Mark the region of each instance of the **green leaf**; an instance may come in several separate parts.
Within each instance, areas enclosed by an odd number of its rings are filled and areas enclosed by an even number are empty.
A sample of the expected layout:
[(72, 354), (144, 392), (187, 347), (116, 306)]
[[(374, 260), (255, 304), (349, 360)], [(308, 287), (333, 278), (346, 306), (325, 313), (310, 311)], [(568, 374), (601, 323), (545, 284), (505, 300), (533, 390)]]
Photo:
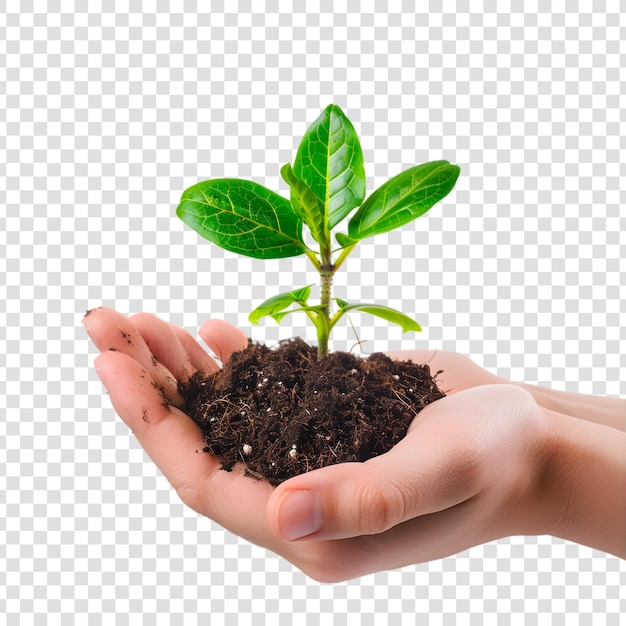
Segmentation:
[(442, 160), (415, 166), (392, 178), (371, 194), (351, 219), (348, 225), (349, 238), (359, 239), (383, 233), (401, 227), (425, 213), (452, 190), (460, 173), (459, 167)]
[(401, 326), (403, 332), (412, 331), (420, 332), (422, 330), (419, 324), (403, 313), (391, 308), (374, 304), (348, 304), (346, 301), (335, 298), (335, 299), (341, 309), (336, 316), (336, 319), (349, 312), (355, 310), (361, 311), (384, 319)]
[(305, 306), (310, 294), (310, 285), (302, 288), (285, 293), (279, 294), (266, 300), (249, 314), (249, 321), (254, 324), (258, 324), (259, 320), (263, 317), (268, 316), (273, 316), (294, 303), (298, 303)]
[(302, 220), (293, 210), (288, 200), (266, 188), (251, 181), (236, 179), (213, 179), (196, 184), (184, 192), (177, 210), (178, 217), (207, 240), (229, 251), (261, 259), (283, 258), (303, 254), (307, 249), (302, 239)]
[(294, 210), (302, 219), (309, 229), (314, 239), (320, 243), (324, 242), (326, 238), (324, 228), (324, 204), (305, 183), (296, 177), (290, 164), (288, 163), (281, 168), (281, 175), (290, 187), (291, 195), (291, 203)]
[(340, 233), (335, 233), (335, 237), (337, 241), (342, 248), (346, 248), (347, 247), (358, 242), (358, 240), (352, 238), (347, 235)]
[(338, 106), (331, 104), (309, 128), (305, 134), (298, 149), (293, 168), (296, 177), (307, 185), (324, 206), (324, 226), (328, 232), (348, 215), (351, 211), (362, 203), (365, 196), (365, 174), (362, 151), (358, 137), (352, 124)]
[(277, 323), (281, 322), (283, 318), (290, 314), (297, 312), (308, 312), (321, 313), (323, 308), (320, 304), (315, 306), (306, 306), (299, 308), (291, 309), (287, 311), (282, 311), (272, 315), (271, 316)]

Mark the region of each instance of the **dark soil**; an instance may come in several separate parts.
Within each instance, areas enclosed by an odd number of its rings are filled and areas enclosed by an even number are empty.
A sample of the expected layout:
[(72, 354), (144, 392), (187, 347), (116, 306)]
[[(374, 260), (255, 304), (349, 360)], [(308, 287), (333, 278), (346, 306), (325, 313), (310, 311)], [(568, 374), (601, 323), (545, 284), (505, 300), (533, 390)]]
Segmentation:
[(235, 353), (222, 369), (208, 375), (198, 372), (181, 387), (187, 412), (202, 430), (206, 443), (204, 450), (220, 458), (224, 470), (230, 471), (237, 462), (243, 463), (249, 476), (265, 477), (273, 486), (296, 475), (321, 467), (343, 462), (363, 461), (388, 451), (405, 436), (410, 423), (425, 405), (445, 396), (431, 375), (428, 365), (418, 365), (408, 361), (395, 361), (381, 353), (372, 354), (367, 359), (343, 352), (335, 352), (318, 361), (317, 350), (300, 339), (283, 342), (275, 349), (251, 342), (246, 349)]

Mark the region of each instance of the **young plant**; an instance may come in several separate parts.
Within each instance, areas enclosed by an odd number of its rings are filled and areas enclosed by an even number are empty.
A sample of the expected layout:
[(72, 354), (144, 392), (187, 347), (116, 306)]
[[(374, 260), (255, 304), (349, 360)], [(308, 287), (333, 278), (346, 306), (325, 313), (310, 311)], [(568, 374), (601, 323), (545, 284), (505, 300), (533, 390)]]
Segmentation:
[[(306, 255), (320, 275), (320, 299), (318, 304), (309, 304), (311, 285), (271, 297), (252, 311), (248, 319), (254, 324), (267, 315), (279, 323), (286, 315), (298, 311), (304, 312), (314, 324), (317, 332), (319, 359), (327, 354), (330, 331), (347, 312), (357, 310), (374, 315), (401, 326), (403, 332), (422, 330), (415, 321), (403, 313), (382, 305), (365, 303), (350, 303), (335, 297), (336, 311), (332, 307), (332, 278), (361, 239), (396, 229), (421, 216), (452, 191), (461, 168), (442, 160), (415, 166), (393, 177), (365, 199), (365, 175), (362, 150), (353, 125), (338, 106), (330, 104), (309, 128), (300, 143), (293, 166), (285, 164), (280, 173), (290, 189), (290, 200), (254, 182), (240, 179), (212, 179), (197, 184), (184, 191), (176, 215), (203, 237), (229, 251), (261, 259), (271, 259)], [(345, 233), (334, 233), (336, 246), (330, 233), (352, 213)], [(310, 246), (303, 238), (303, 224), (310, 231)]]

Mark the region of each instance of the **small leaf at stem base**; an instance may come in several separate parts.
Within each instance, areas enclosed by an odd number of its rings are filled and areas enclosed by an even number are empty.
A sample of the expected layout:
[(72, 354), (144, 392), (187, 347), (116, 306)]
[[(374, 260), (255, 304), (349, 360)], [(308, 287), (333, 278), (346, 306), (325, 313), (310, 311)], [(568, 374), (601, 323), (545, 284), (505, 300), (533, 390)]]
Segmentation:
[(403, 332), (413, 331), (416, 332), (421, 332), (422, 329), (418, 323), (403, 313), (389, 307), (373, 304), (350, 304), (343, 300), (336, 298), (335, 299), (341, 310), (336, 314), (333, 324), (343, 315), (351, 311), (358, 310), (381, 318), (401, 326)]
[(279, 294), (266, 300), (249, 314), (249, 321), (254, 324), (258, 324), (259, 320), (266, 316), (273, 316), (282, 311), (294, 303), (297, 303), (305, 306), (309, 296), (311, 285), (285, 293)]

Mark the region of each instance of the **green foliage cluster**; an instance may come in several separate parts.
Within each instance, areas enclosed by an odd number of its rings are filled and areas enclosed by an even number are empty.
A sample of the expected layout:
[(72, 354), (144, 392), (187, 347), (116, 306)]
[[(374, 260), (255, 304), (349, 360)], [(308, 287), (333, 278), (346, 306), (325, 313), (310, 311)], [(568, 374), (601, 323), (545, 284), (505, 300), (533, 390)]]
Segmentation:
[[(346, 313), (357, 310), (374, 315), (401, 326), (404, 332), (422, 330), (415, 321), (399, 311), (377, 304), (350, 303), (335, 297), (336, 311), (332, 311), (332, 281), (334, 275), (360, 240), (399, 228), (425, 213), (453, 189), (460, 171), (458, 166), (442, 160), (415, 166), (390, 179), (366, 198), (365, 175), (362, 150), (354, 126), (338, 106), (330, 104), (308, 129), (301, 141), (293, 165), (285, 164), (280, 173), (290, 189), (289, 200), (253, 181), (234, 179), (214, 179), (198, 183), (184, 192), (177, 210), (177, 216), (203, 237), (226, 250), (260, 259), (271, 259), (306, 255), (320, 275), (320, 300), (318, 304), (310, 304), (311, 284), (271, 297), (255, 309), (248, 318), (254, 324), (267, 315), (279, 322), (288, 314), (298, 311), (305, 312), (316, 327), (319, 357), (327, 354), (330, 331)], [(332, 232), (350, 215), (346, 232)], [(307, 228), (314, 245), (305, 243), (303, 225)]]

